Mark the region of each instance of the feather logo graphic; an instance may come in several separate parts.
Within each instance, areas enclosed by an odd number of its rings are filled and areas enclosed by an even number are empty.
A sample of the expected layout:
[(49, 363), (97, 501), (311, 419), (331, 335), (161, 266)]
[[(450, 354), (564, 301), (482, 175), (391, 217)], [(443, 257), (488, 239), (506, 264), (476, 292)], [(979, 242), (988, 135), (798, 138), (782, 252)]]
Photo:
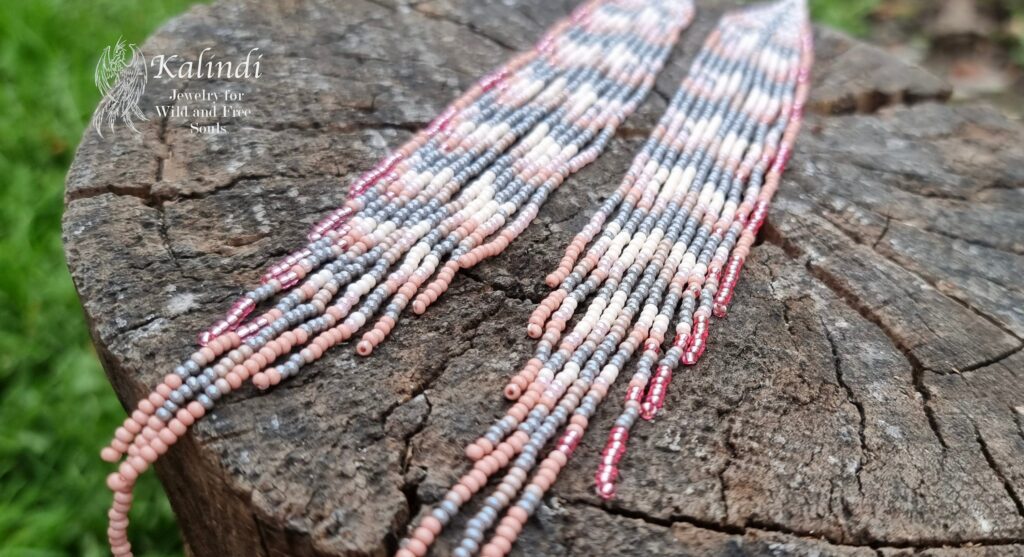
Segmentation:
[(148, 120), (138, 106), (147, 83), (147, 64), (144, 56), (135, 44), (126, 44), (123, 38), (119, 38), (115, 45), (105, 47), (95, 68), (94, 81), (103, 96), (93, 116), (91, 124), (101, 138), (104, 127), (109, 127), (113, 132), (115, 122), (119, 120), (135, 133), (141, 133), (134, 125), (133, 120)]

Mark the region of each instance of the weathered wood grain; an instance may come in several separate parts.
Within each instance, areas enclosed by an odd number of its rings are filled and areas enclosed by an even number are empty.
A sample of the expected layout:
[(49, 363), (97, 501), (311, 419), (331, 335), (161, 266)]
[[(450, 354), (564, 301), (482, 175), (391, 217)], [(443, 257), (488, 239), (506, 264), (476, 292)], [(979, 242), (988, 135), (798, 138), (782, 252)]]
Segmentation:
[[(936, 77), (831, 31), (818, 31), (812, 109), (760, 244), (752, 252), (728, 319), (713, 323), (710, 350), (700, 364), (676, 375), (662, 416), (635, 429), (618, 499), (603, 505), (590, 489), (598, 449), (622, 397), (616, 392), (599, 413), (575, 458), (526, 530), (514, 554), (535, 555), (1024, 555), (1024, 360), (1020, 352), (1024, 330), (1024, 129), (988, 108), (944, 105), (950, 91)], [(142, 136), (86, 134), (68, 177), (64, 228), (67, 257), (99, 353), (121, 401), (131, 405), (190, 348), (194, 335), (270, 263), (300, 242), (307, 226), (344, 198), (344, 184), (441, 110), (451, 98), (570, 9), (569, 2), (429, 0), (410, 5), (389, 0), (347, 2), (236, 0), (198, 7), (164, 26), (142, 47), (149, 52), (196, 53), (207, 45), (226, 53), (261, 47), (266, 77), (243, 85), (257, 114), (220, 136), (195, 135), (165, 119), (141, 123)], [(357, 556), (391, 553), (413, 515), (432, 502), (467, 467), (460, 450), (505, 409), (499, 389), (533, 349), (522, 332), (531, 307), (546, 292), (541, 281), (600, 198), (612, 190), (721, 10), (719, 2), (699, 2), (699, 19), (685, 34), (650, 98), (599, 160), (569, 180), (548, 202), (537, 221), (506, 253), (459, 277), (450, 292), (424, 316), (407, 319), (370, 359), (342, 348), (264, 396), (247, 387), (231, 395), (157, 466), (192, 555)], [(199, 83), (150, 80), (146, 103)]]

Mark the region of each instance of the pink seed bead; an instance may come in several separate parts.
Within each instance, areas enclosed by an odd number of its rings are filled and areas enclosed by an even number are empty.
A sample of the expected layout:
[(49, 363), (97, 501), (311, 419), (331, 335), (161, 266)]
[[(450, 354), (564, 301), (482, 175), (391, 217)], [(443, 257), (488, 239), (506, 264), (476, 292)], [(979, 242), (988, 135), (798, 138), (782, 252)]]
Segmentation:
[(507, 555), (511, 551), (512, 541), (511, 539), (507, 539), (502, 536), (495, 536), (489, 543), (496, 547), (500, 555)]
[(169, 430), (174, 434), (179, 437), (185, 434), (187, 430), (187, 428), (184, 423), (177, 419), (171, 419), (167, 425)]
[(162, 441), (158, 438), (151, 440), (149, 446), (153, 448), (158, 454), (165, 454), (169, 448), (167, 444)]
[(118, 469), (119, 475), (129, 482), (133, 482), (138, 478), (139, 472), (130, 464), (126, 461), (127, 462), (122, 462)]
[(478, 444), (474, 443), (475, 444), (468, 445), (465, 450), (465, 453), (468, 458), (474, 461), (478, 460), (484, 456), (484, 449), (479, 446)]
[(525, 509), (521, 507), (517, 506), (512, 506), (508, 511), (508, 516), (514, 519), (518, 523), (525, 524), (529, 517)]
[(142, 473), (147, 469), (149, 465), (143, 457), (139, 456), (134, 456), (127, 459), (126, 463), (134, 468), (137, 472)]
[(414, 537), (409, 539), (405, 549), (409, 550), (414, 556), (418, 557), (422, 557), (426, 554), (427, 550), (427, 545), (420, 539)]
[(173, 445), (177, 441), (178, 437), (174, 432), (169, 429), (162, 429), (158, 434), (159, 439), (168, 445)]
[(413, 538), (423, 543), (424, 547), (424, 554), (426, 553), (426, 549), (433, 543), (435, 536), (432, 532), (426, 529), (421, 526), (415, 530), (413, 534)]
[(102, 459), (107, 462), (113, 463), (118, 461), (121, 455), (122, 454), (110, 447), (106, 447), (102, 449), (100, 454)]
[(125, 478), (116, 472), (108, 475), (106, 481), (107, 485), (112, 491), (119, 492), (126, 490), (130, 484)]
[(473, 493), (465, 484), (461, 483), (457, 483), (452, 487), (452, 491), (456, 492), (461, 499), (462, 502), (466, 502), (472, 498)]
[(420, 525), (423, 528), (430, 532), (435, 536), (441, 533), (443, 527), (438, 519), (431, 515), (427, 515), (429, 516), (424, 517)]
[(492, 541), (486, 545), (481, 548), (481, 557), (504, 557), (504, 555), (498, 547)]
[(187, 408), (183, 408), (179, 409), (175, 415), (176, 418), (187, 427), (193, 425), (195, 418)]

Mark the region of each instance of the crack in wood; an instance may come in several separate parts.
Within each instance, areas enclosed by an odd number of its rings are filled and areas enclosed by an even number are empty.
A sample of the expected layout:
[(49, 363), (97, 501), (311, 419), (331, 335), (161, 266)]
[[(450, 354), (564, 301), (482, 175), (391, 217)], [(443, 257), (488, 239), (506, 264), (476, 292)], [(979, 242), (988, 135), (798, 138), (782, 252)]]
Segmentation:
[(251, 516), (254, 527), (258, 535), (260, 547), (261, 547), (264, 557), (270, 557), (271, 553), (267, 538), (263, 530), (263, 527), (254, 510)]
[(1024, 344), (1010, 349), (1004, 352), (970, 365), (953, 371), (959, 374), (965, 374), (979, 370), (998, 363), (1010, 357), (1024, 349)]
[(749, 520), (740, 525), (710, 521), (684, 514), (672, 514), (665, 517), (654, 516), (639, 510), (626, 508), (606, 503), (600, 503), (580, 498), (561, 498), (570, 505), (585, 507), (598, 510), (614, 517), (638, 520), (650, 525), (669, 529), (681, 524), (716, 533), (742, 537), (756, 533), (776, 534), (816, 543), (826, 543), (835, 547), (858, 548), (869, 548), (877, 551), (907, 549), (917, 550), (986, 547), (1019, 549), (1024, 542), (1024, 538), (1010, 537), (987, 539), (952, 539), (930, 538), (912, 542), (881, 539), (870, 537), (858, 542), (844, 542), (824, 534), (798, 529), (789, 528), (770, 521), (756, 520)]
[(971, 423), (975, 434), (975, 438), (979, 445), (986, 462), (1000, 481), (1014, 505), (1019, 516), (1024, 517), (1024, 504), (1015, 489), (1012, 483), (994, 457), (979, 428), (972, 418)]
[[(421, 9), (421, 3), (410, 4), (411, 11), (405, 13), (414, 13), (428, 20), (440, 21), (448, 23), (464, 29), (473, 34), (507, 51), (516, 52), (521, 49), (489, 34), (479, 28), (471, 22), (464, 22), (447, 16), (443, 14), (429, 12)], [(367, 2), (383, 8), (394, 13), (402, 13), (394, 6), (379, 0), (366, 0)]]
[(812, 257), (806, 256), (793, 242), (786, 240), (779, 230), (767, 221), (763, 228), (765, 241), (778, 246), (790, 257), (799, 262), (801, 258), (806, 259), (803, 263), (809, 274), (834, 293), (838, 298), (879, 329), (902, 354), (910, 366), (913, 386), (921, 398), (922, 407), (930, 427), (944, 452), (947, 446), (930, 403), (931, 396), (923, 380), (926, 368), (905, 342), (883, 319), (823, 267), (815, 264)]
[(866, 412), (863, 403), (858, 400), (849, 384), (846, 382), (836, 341), (831, 331), (823, 317), (818, 317), (825, 333), (825, 337), (830, 347), (836, 380), (846, 393), (848, 402), (855, 407), (859, 415), (858, 434), (861, 454), (855, 472), (855, 478), (859, 492), (863, 497), (863, 487), (861, 473), (867, 461), (868, 445), (866, 439)]
[[(1018, 340), (1023, 340), (1004, 324), (994, 317), (983, 312), (966, 301), (953, 296), (945, 292), (933, 281), (921, 274), (908, 268), (891, 255), (876, 248), (888, 230), (893, 217), (886, 215), (881, 215), (887, 218), (882, 232), (874, 242), (870, 244), (864, 241), (841, 226), (832, 227), (854, 244), (867, 247), (880, 257), (910, 274), (930, 287), (938, 294), (975, 314), (1008, 335)], [(818, 200), (814, 199), (812, 203), (823, 210), (829, 209), (821, 204)], [(782, 238), (781, 232), (774, 228), (772, 233)], [(796, 247), (798, 253), (797, 257), (802, 256), (802, 252)], [(927, 228), (925, 230), (931, 232), (933, 230)]]
[(1016, 249), (977, 239), (966, 238), (952, 233), (946, 230), (926, 225), (925, 229), (929, 232), (954, 240), (961, 241), (969, 245), (990, 249), (1013, 255), (1019, 256), (1024, 255), (1024, 246), (1020, 249)]

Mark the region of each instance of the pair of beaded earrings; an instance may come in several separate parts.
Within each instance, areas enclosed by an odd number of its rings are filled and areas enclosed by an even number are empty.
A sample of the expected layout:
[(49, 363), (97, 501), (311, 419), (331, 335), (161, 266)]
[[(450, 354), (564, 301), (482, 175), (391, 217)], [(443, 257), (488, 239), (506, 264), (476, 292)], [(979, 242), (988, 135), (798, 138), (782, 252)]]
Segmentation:
[[(138, 404), (100, 456), (120, 466), (106, 481), (114, 493), (108, 536), (114, 556), (132, 555), (126, 529), (136, 479), (225, 395), (249, 380), (262, 390), (294, 375), (376, 319), (355, 345), (366, 356), (391, 332), (408, 304), (420, 314), (445, 291), (456, 273), (504, 250), (531, 222), (550, 193), (571, 174), (595, 159), (648, 93), (679, 33), (692, 19), (693, 3), (668, 0), (589, 0), (549, 31), (537, 46), (477, 83), (422, 131), (350, 186), (348, 200), (310, 230), (308, 244), (269, 269), (259, 286), (234, 303), (224, 318), (198, 336), (201, 347)], [(617, 468), (636, 418), (652, 419), (664, 403), (666, 389), (678, 364), (694, 365), (705, 349), (710, 316), (724, 316), (745, 257), (767, 212), (799, 127), (811, 60), (810, 31), (803, 0), (784, 1), (726, 14), (708, 39), (667, 110), (619, 186), (572, 241), (557, 269), (546, 278), (553, 291), (530, 316), (527, 333), (539, 340), (535, 354), (504, 390), (516, 404), (465, 451), (474, 465), (419, 522), (399, 548), (398, 557), (421, 557), (460, 508), (497, 472), (512, 464), (479, 512), (470, 520), (454, 555), (504, 556), (576, 447), (592, 415), (634, 352), (643, 350), (628, 387), (624, 410), (611, 429), (595, 480), (600, 496), (614, 497)], [(255, 307), (286, 291), (270, 309), (249, 320)], [(590, 302), (569, 333), (563, 334), (582, 302)], [(561, 435), (538, 466), (538, 456), (561, 429)], [(676, 335), (663, 354), (662, 346), (673, 323)], [(494, 535), (484, 544), (484, 535), (497, 523)]]

